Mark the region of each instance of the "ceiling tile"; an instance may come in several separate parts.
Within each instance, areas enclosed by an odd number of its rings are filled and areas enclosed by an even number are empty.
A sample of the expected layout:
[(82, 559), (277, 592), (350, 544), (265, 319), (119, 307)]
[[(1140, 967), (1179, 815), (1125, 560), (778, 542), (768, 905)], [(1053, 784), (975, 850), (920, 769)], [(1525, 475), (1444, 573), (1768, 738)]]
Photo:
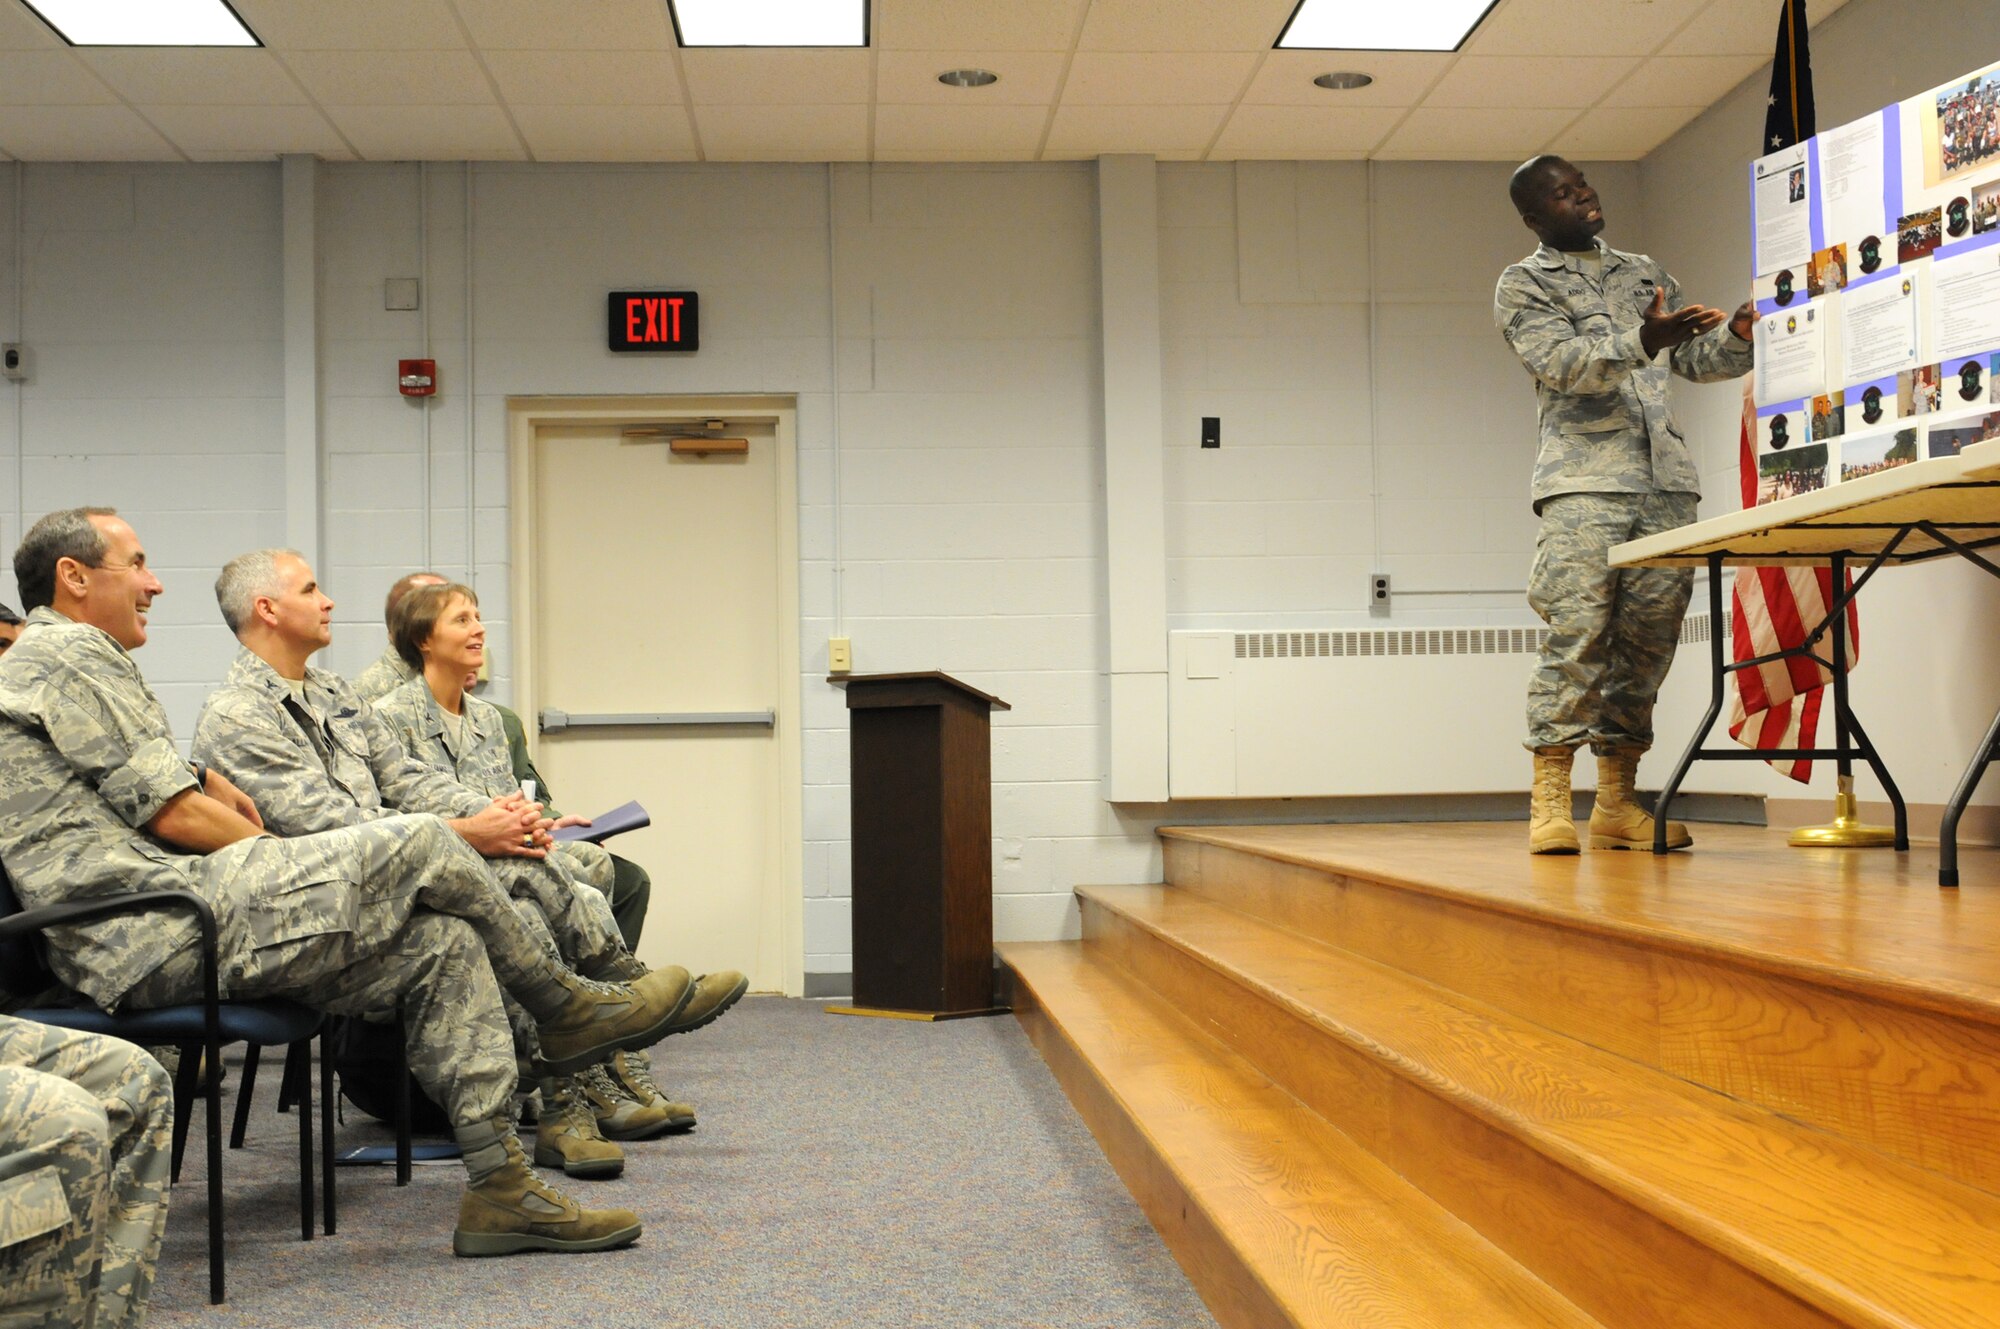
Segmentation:
[[(1660, 49), (1664, 55), (1742, 55), (1759, 57), (1760, 62), (1768, 62), (1775, 52), (1779, 7), (1775, 5), (1749, 5), (1740, 0), (1715, 0), (1700, 16)], [(1844, 4), (1846, 0), (1807, 0), (1807, 32)]]
[(1150, 153), (1158, 157), (1184, 159), (1202, 153), (1229, 111), (1228, 105), (1196, 106), (1063, 106), (1057, 110), (1043, 154), (1049, 159), (1089, 157), (1115, 153)]
[(932, 152), (977, 153), (989, 159), (1032, 161), (1049, 116), (1045, 108), (1026, 106), (971, 106), (906, 105), (877, 108), (874, 145), (878, 156), (889, 151), (905, 154)]
[(1002, 5), (986, 0), (870, 0), (875, 44), (881, 50), (923, 51), (961, 48), (1014, 51), (1069, 51), (1088, 0), (1008, 0)]
[(203, 49), (150, 50), (114, 49), (79, 51), (79, 55), (130, 103), (192, 105), (304, 104), (308, 98), (270, 51), (251, 49)]
[(340, 0), (330, 3), (295, 0), (232, 0), (233, 8), (267, 46), (281, 50), (353, 50), (466, 49), (465, 35), (446, 0)]
[(413, 50), (396, 52), (370, 51), (304, 51), (287, 57), (292, 71), (321, 104), (346, 106), (451, 105), (491, 104), (495, 98), (477, 61), (468, 51)]
[(1229, 0), (1228, 4), (1207, 0), (1093, 0), (1077, 49), (1101, 51), (1267, 51), (1273, 46), (1295, 7), (1297, 0)]
[(0, 50), (68, 50), (67, 45), (44, 23), (18, 4), (0, 4)]
[(1603, 106), (1615, 108), (1641, 108), (1713, 105), (1764, 64), (1757, 56), (1708, 56), (1704, 57), (1655, 57), (1645, 61), (1604, 99)]
[(1705, 109), (1703, 108), (1598, 108), (1561, 133), (1549, 147), (1550, 151), (1577, 159), (1604, 160), (1635, 160), (1646, 155)]
[(1259, 58), (1256, 53), (1145, 53), (1082, 51), (1075, 55), (1061, 96), (1065, 104), (1090, 105), (1146, 105), (1204, 103), (1233, 103), (1242, 93), (1245, 82)]
[[(1274, 51), (1269, 52), (1244, 97), (1245, 104), (1336, 106), (1416, 106), (1441, 73), (1458, 58), (1450, 53), (1409, 52)], [(1361, 89), (1337, 91), (1317, 87), (1312, 80), (1323, 73), (1354, 71), (1370, 74), (1376, 81)]]
[(0, 106), (116, 105), (119, 99), (104, 83), (67, 51), (0, 51)]
[(302, 105), (197, 106), (177, 105), (143, 105), (138, 108), (176, 145), (193, 156), (220, 153), (270, 156), (282, 153), (348, 154), (347, 146), (324, 116), (313, 107)]
[(868, 108), (864, 105), (781, 106), (773, 105), (698, 106), (694, 114), (705, 156), (711, 160), (754, 160), (799, 161), (864, 160), (868, 157)]
[[(935, 51), (880, 51), (876, 68), (877, 101), (883, 104), (1008, 105), (1051, 105), (1068, 55), (1061, 52), (1019, 52), (987, 49), (982, 51), (949, 50)], [(999, 82), (980, 88), (959, 88), (938, 83), (938, 74), (963, 67), (983, 69), (999, 75)]]
[(679, 106), (636, 106), (514, 105), (510, 108), (537, 161), (690, 161), (698, 156), (687, 112)]
[(682, 97), (679, 79), (668, 53), (649, 50), (558, 51), (492, 50), (483, 52), (483, 58), (505, 102), (547, 106), (597, 106), (681, 104)]
[(179, 160), (179, 153), (134, 111), (121, 105), (10, 108), (0, 120), (0, 151), (24, 160), (132, 161)]
[(1320, 159), (1361, 157), (1373, 149), (1407, 112), (1402, 108), (1378, 107), (1248, 106), (1237, 107), (1210, 154), (1211, 159), (1246, 158), (1281, 158)]
[(366, 160), (522, 160), (527, 156), (505, 115), (495, 106), (435, 105), (375, 106), (325, 106), (327, 115)]
[(690, 99), (699, 105), (802, 105), (865, 104), (869, 100), (871, 52), (864, 49), (731, 49), (689, 49), (680, 56)]
[(1452, 65), (1422, 104), (1431, 107), (1458, 108), (1583, 108), (1596, 104), (1617, 82), (1640, 64), (1638, 57), (1483, 57), (1463, 56)]
[(1498, 110), (1419, 108), (1378, 148), (1376, 156), (1388, 159), (1522, 160), (1535, 153), (1577, 117), (1573, 110)]
[(600, 50), (667, 51), (674, 46), (665, 0), (566, 0), (561, 4), (551, 4), (546, 0), (455, 0), (456, 7), (477, 46), (487, 50)]
[[(1464, 47), (1464, 54), (1543, 56), (1566, 55), (1649, 55), (1701, 10), (1708, 0), (1505, 0), (1480, 24)], [(1724, 0), (1745, 7), (1749, 0)]]

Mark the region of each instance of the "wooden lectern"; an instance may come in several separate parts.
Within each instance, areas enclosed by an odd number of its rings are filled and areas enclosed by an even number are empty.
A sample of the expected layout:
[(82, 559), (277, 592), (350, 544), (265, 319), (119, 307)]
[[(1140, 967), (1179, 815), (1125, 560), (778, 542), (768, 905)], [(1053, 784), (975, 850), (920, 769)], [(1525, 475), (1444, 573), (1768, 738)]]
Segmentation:
[(989, 712), (1009, 705), (940, 672), (831, 676), (829, 681), (844, 688), (851, 716), (852, 920), (854, 1007), (828, 1007), (831, 1012), (929, 1020), (1000, 1013), (993, 1000), (991, 810)]

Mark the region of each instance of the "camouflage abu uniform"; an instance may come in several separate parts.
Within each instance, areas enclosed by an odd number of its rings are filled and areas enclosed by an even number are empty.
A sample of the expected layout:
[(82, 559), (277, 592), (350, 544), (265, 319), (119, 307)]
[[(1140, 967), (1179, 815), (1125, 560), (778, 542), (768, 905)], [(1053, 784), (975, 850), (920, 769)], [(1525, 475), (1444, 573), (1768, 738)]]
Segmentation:
[[(650, 875), (638, 863), (607, 850), (613, 874), (613, 884), (607, 893), (615, 921), (628, 949), (637, 950), (648, 910), (652, 885)], [(504, 729), (511, 775), (517, 781), (534, 780), (538, 797), (550, 817), (560, 818), (551, 790), (529, 754), (523, 721), (512, 709), (493, 702)]]
[[(196, 725), (194, 756), (220, 771), (254, 801), (268, 828), (286, 837), (375, 822), (401, 813), (430, 813), (446, 818), (475, 815), (491, 800), (406, 754), (384, 719), (335, 674), (308, 666), (302, 703), (267, 661), (247, 648), (241, 649), (222, 686), (208, 698)], [(525, 924), (551, 949), (587, 972), (600, 972), (620, 948), (616, 927), (602, 895), (568, 880), (557, 866), (531, 859), (481, 860), (485, 869), (513, 898)], [(522, 1054), (534, 1054), (534, 1023), (517, 1004), (507, 1002), (508, 1016)]]
[[(21, 641), (0, 658), (0, 852), (27, 907), (155, 889), (189, 891), (207, 900), (216, 913), (223, 994), (288, 997), (330, 1012), (387, 1020), (401, 1006), (413, 1073), (459, 1126), (491, 1121), (508, 1109), (516, 1064), (498, 986), (547, 994), (561, 971), (487, 876), (480, 857), (435, 816), (399, 816), (297, 839), (250, 837), (203, 856), (179, 852), (151, 839), (143, 829), (171, 799), (195, 787), (193, 772), (176, 751), (163, 710), (126, 650), (104, 632), (43, 607), (30, 613)], [(200, 992), (198, 932), (186, 913), (162, 909), (47, 930), (51, 966), (63, 982), (109, 1010), (123, 1002), (142, 1009), (191, 999)]]
[[(519, 791), (519, 782), (515, 775), (502, 717), (496, 706), (467, 692), (462, 696), (462, 727), (457, 740), (449, 734), (440, 708), (423, 677), (415, 676), (376, 703), (378, 712), (413, 759), (450, 776), (461, 785), (492, 799)], [(600, 846), (583, 842), (562, 842), (555, 853), (578, 879), (608, 894), (615, 880), (609, 854)]]
[(1663, 288), (1668, 311), (1682, 307), (1679, 284), (1650, 258), (1613, 249), (1598, 241), (1601, 274), (1545, 244), (1501, 274), (1495, 297), (1495, 321), (1537, 384), (1540, 440), (1531, 493), (1542, 522), (1528, 590), (1530, 603), (1552, 629), (1529, 687), (1527, 747), (1650, 748), (1654, 700), (1674, 655), (1692, 586), (1690, 569), (1611, 569), (1607, 554), (1614, 545), (1691, 523), (1699, 496), (1699, 476), (1666, 402), (1672, 374), (1700, 383), (1738, 377), (1752, 368), (1752, 347), (1724, 325), (1654, 358), (1641, 346), (1642, 313)]
[(411, 668), (392, 646), (353, 680), (353, 687), (362, 700), (375, 704), (409, 680), (416, 677), (417, 671)]
[(70, 1031), (0, 1015), (0, 1324), (15, 1329), (67, 1326), (130, 1329), (144, 1319), (167, 1214), (173, 1116), (172, 1090), (165, 1071), (141, 1049), (116, 1038)]

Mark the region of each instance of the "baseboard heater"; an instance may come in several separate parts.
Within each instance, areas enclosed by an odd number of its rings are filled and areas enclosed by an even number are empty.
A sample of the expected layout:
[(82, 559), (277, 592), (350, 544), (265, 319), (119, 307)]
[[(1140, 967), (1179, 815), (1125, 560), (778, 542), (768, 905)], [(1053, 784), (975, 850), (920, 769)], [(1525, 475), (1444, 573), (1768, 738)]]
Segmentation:
[[(1522, 746), (1526, 684), (1547, 629), (1484, 626), (1314, 631), (1176, 631), (1169, 634), (1169, 781), (1171, 798), (1259, 798), (1498, 793), (1526, 788), (1528, 765)], [(1674, 673), (1689, 704), (1706, 688), (1704, 667), (1690, 657)], [(1711, 634), (1707, 615), (1687, 619), (1681, 645), (1706, 644)], [(1678, 711), (1662, 693), (1662, 733), (1670, 710)]]

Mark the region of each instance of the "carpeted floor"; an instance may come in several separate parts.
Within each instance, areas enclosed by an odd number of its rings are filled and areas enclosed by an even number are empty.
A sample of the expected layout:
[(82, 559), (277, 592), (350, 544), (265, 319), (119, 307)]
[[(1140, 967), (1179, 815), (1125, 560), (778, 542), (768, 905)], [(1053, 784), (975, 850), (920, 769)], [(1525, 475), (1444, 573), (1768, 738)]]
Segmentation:
[[(296, 1134), (291, 1117), (277, 1115), (275, 1061), (260, 1078), (248, 1145), (226, 1160), (230, 1302), (207, 1305), (201, 1124), (197, 1118), (168, 1233), (150, 1323), (162, 1326), (635, 1326), (713, 1329), (834, 1329), (841, 1326), (1153, 1326), (1199, 1329), (1214, 1323), (1014, 1021), (1006, 1017), (935, 1024), (825, 1016), (818, 1003), (752, 997), (716, 1025), (658, 1048), (662, 1083), (700, 1108), (702, 1123), (691, 1135), (629, 1145), (626, 1176), (612, 1182), (564, 1182), (590, 1202), (635, 1208), (647, 1229), (635, 1247), (603, 1255), (455, 1260), (449, 1242), (464, 1174), (457, 1165), (420, 1167), (409, 1189), (393, 1187), (393, 1168), (341, 1168), (339, 1234), (301, 1244), (296, 1218)], [(349, 1109), (341, 1143), (388, 1141), (388, 1132)]]

